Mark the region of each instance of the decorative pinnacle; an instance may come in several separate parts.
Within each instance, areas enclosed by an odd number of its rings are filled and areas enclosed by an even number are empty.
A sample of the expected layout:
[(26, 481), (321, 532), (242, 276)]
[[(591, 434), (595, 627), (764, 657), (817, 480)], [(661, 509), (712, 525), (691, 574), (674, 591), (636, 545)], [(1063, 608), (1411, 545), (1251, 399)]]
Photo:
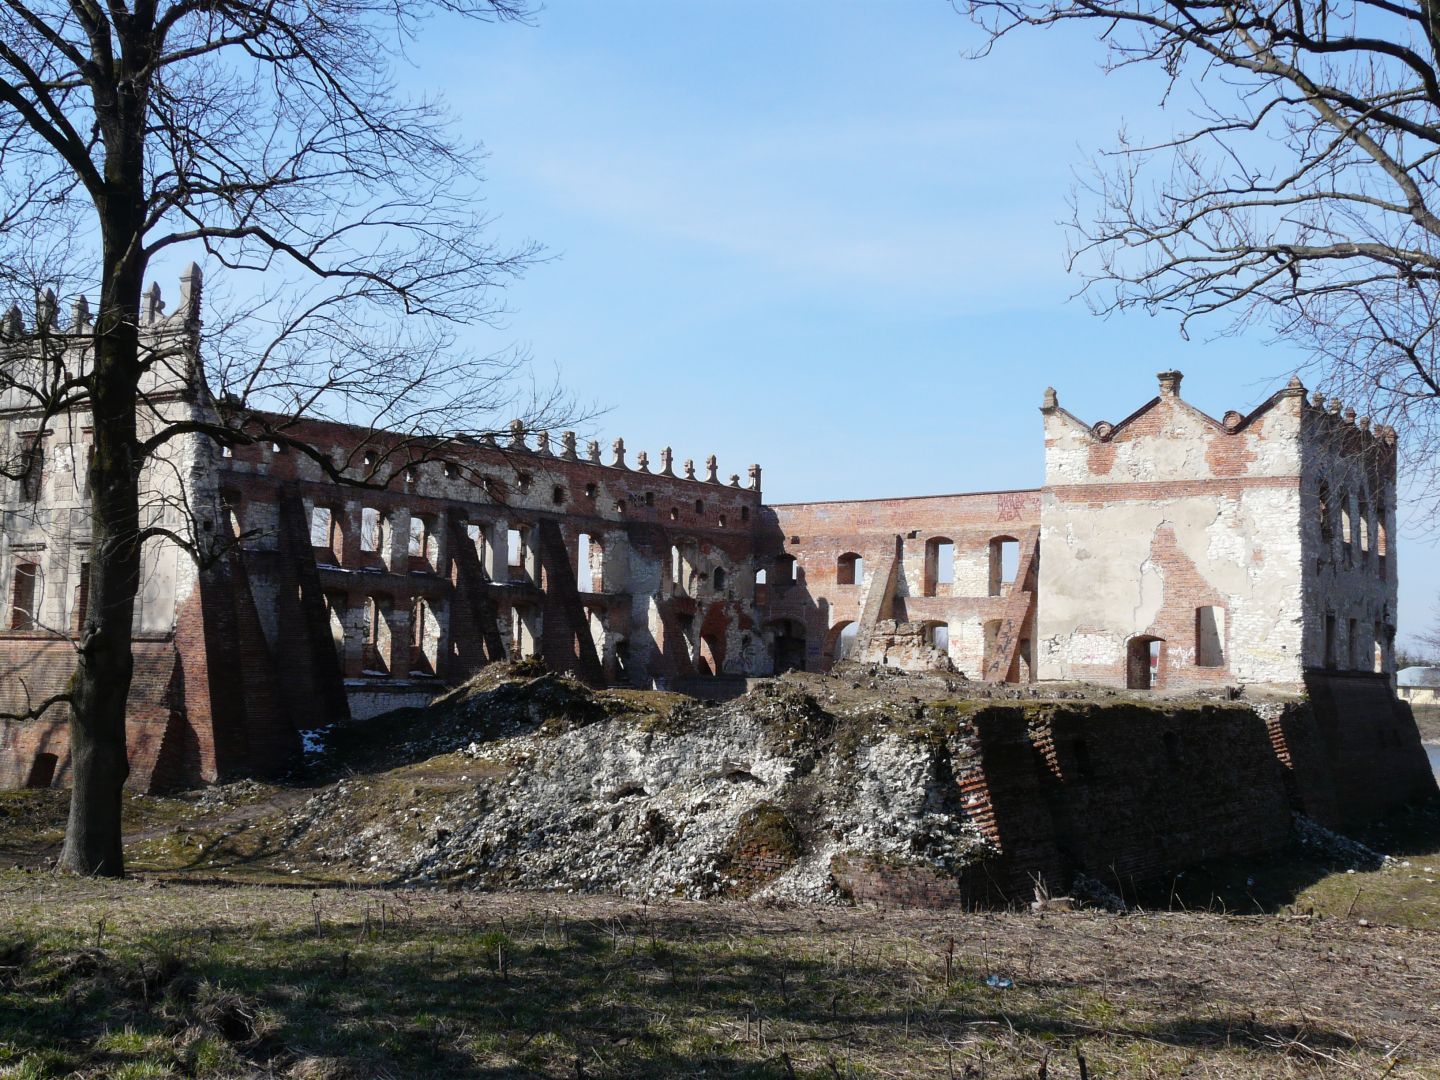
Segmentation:
[(684, 477), (689, 480), (695, 480), (696, 478), (694, 463), (693, 459), (686, 459), (684, 462)]
[(198, 322), (200, 317), (200, 305), (203, 288), (203, 275), (199, 264), (193, 261), (182, 274), (180, 280), (179, 310), (183, 312), (187, 321)]
[(1055, 388), (1052, 386), (1046, 388), (1044, 394), (1042, 401), (1042, 411), (1051, 411), (1058, 408), (1058, 398)]
[(515, 418), (510, 425), (510, 448), (520, 450), (527, 450), (525, 426), (521, 420)]
[(719, 484), (718, 471), (718, 465), (716, 456), (712, 454), (706, 458), (706, 465), (707, 475), (706, 482), (713, 484)]
[(13, 338), (21, 336), (24, 331), (23, 317), (18, 304), (12, 304), (4, 319), (3, 328), (6, 335)]
[(1317, 389), (1312, 394), (1310, 404), (1316, 408), (1323, 408), (1325, 404), (1325, 395), (1322, 390)]
[(537, 436), (537, 444), (536, 453), (545, 456), (553, 456), (550, 445), (550, 437), (548, 431), (540, 431)]
[(612, 447), (613, 459), (611, 463), (612, 467), (624, 469), (628, 467), (625, 462), (625, 447), (623, 438), (617, 437), (612, 443)]
[(1329, 399), (1327, 411), (1332, 415), (1338, 416), (1341, 412), (1342, 404), (1341, 400), (1337, 396)]
[(54, 328), (58, 304), (54, 290), (48, 287), (36, 297), (36, 328), (41, 331)]
[(76, 297), (72, 307), (72, 323), (71, 328), (73, 332), (83, 332), (89, 329), (91, 325), (91, 315), (87, 298), (82, 294)]
[(1161, 396), (1178, 396), (1183, 375), (1180, 371), (1171, 369), (1157, 374)]
[(568, 460), (577, 460), (577, 440), (575, 431), (564, 431), (562, 435), (561, 443), (562, 447), (562, 457)]
[(1304, 391), (1304, 387), (1297, 373), (1293, 375), (1287, 384), (1287, 390), (1296, 391), (1294, 390)]
[(729, 481), (729, 486), (736, 488), (740, 487), (740, 478), (738, 474), (731, 474)]
[(159, 322), (163, 317), (164, 305), (159, 284), (156, 280), (147, 291), (144, 297), (145, 323), (152, 324)]
[(750, 490), (761, 491), (761, 467), (757, 464), (753, 464), (748, 467), (749, 485)]
[(649, 473), (649, 460), (647, 451), (642, 450), (637, 452), (636, 465), (636, 471)]
[(587, 460), (597, 464), (601, 463), (600, 444), (598, 440), (589, 440), (587, 443)]
[(660, 460), (661, 464), (660, 475), (669, 476), (673, 476), (673, 453), (671, 447), (667, 446), (660, 451)]

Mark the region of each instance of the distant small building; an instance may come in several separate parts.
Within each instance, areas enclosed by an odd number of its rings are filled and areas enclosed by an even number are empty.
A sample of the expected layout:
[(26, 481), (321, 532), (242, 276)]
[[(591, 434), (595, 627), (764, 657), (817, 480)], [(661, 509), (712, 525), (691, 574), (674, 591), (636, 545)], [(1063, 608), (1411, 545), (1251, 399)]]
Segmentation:
[(1399, 670), (1396, 679), (1398, 696), (1413, 705), (1440, 705), (1440, 667), (1427, 667), (1415, 666)]

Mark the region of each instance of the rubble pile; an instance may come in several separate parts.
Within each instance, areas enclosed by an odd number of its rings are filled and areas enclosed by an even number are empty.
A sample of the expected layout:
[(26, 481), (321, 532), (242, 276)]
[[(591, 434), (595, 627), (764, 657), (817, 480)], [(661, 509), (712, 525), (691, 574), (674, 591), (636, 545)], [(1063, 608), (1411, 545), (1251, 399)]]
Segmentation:
[[(287, 831), (328, 858), (405, 881), (701, 898), (744, 895), (815, 901), (838, 899), (829, 864), (837, 854), (864, 855), (952, 872), (992, 853), (957, 803), (953, 769), (976, 754), (973, 732), (964, 724), (926, 725), (926, 705), (917, 696), (825, 694), (801, 680), (768, 681), (743, 697), (718, 706), (667, 695), (596, 693), (557, 675), (526, 676), (513, 670), (468, 687), (411, 718), (392, 743), (392, 753), (453, 755), (446, 767), (455, 780), (438, 795), (414, 786), (411, 798), (381, 792), (374, 777), (343, 780), (291, 813)], [(665, 706), (645, 708), (646, 696)]]

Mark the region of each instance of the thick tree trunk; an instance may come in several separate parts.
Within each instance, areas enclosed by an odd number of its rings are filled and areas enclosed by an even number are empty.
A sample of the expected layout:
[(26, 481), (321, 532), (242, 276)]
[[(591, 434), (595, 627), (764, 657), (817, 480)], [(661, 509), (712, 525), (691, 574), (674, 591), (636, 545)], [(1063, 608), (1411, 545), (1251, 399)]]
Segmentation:
[[(123, 875), (121, 818), (123, 786), (129, 773), (125, 725), (126, 707), (133, 669), (132, 625), (140, 573), (138, 468), (134, 458), (136, 443), (136, 361), (138, 349), (136, 318), (121, 309), (123, 302), (102, 312), (96, 335), (93, 405), (93, 446), (89, 471), (92, 523), (89, 607), (76, 669), (71, 682), (70, 740), (73, 784), (69, 820), (59, 868), (76, 874)], [(133, 286), (134, 310), (138, 313), (140, 287)]]
[(121, 820), (123, 788), (129, 772), (125, 725), (126, 707), (133, 669), (132, 626), (140, 575), (139, 514), (139, 463), (136, 459), (139, 314), (143, 268), (124, 252), (112, 259), (107, 251), (95, 334), (92, 385), (92, 452), (88, 470), (92, 524), (88, 608), (76, 670), (71, 680), (70, 733), (72, 793), (66, 837), (59, 863), (60, 870), (87, 875), (121, 876), (124, 872)]

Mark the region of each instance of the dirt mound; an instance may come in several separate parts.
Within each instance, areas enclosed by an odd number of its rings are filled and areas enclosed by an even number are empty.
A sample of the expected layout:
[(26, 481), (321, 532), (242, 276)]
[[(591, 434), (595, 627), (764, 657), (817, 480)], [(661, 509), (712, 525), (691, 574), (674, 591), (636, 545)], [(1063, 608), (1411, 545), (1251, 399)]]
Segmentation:
[[(595, 693), (563, 677), (494, 669), (423, 710), (377, 719), (331, 741), (331, 752), (348, 766), (415, 763), (437, 754), (427, 765), (459, 782), (431, 790), (402, 778), (416, 770), (342, 780), (290, 814), (285, 827), (292, 843), (323, 852), (325, 858), (408, 881), (701, 897), (757, 894), (817, 901), (837, 897), (829, 865), (838, 854), (916, 861), (950, 873), (991, 852), (956, 801), (952, 762), (974, 756), (974, 731), (955, 719), (954, 703), (941, 707), (947, 723), (938, 726), (920, 697), (884, 691), (855, 693), (833, 680), (781, 679), (761, 684), (744, 697), (718, 706), (670, 695), (619, 691)], [(924, 690), (937, 703), (944, 683)]]

